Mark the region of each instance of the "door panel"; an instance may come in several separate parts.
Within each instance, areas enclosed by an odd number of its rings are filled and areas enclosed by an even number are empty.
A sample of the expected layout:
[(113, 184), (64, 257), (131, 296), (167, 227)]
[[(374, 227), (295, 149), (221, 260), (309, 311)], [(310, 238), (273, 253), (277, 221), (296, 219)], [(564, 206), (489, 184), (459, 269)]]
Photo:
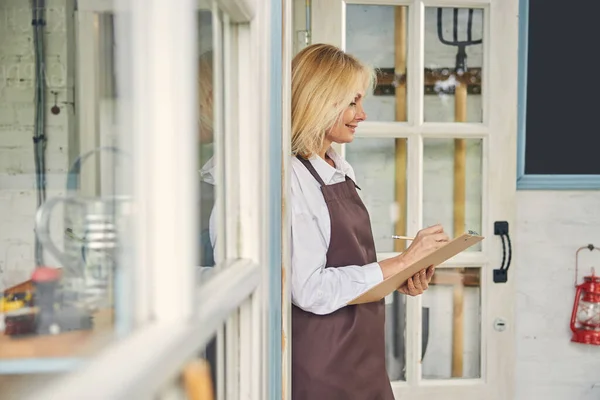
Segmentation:
[[(369, 120), (361, 124), (353, 143), (335, 148), (353, 165), (362, 196), (370, 213), (379, 260), (404, 250), (406, 242), (390, 239), (391, 234), (413, 235), (422, 227), (441, 222), (451, 237), (473, 229), (487, 239), (438, 268), (429, 290), (420, 297), (406, 297), (396, 294), (386, 299), (386, 363), (396, 398), (420, 399), (502, 400), (513, 398), (514, 385), (512, 374), (514, 359), (513, 318), (514, 286), (510, 277), (507, 283), (494, 283), (492, 270), (501, 266), (503, 242), (493, 233), (494, 220), (513, 221), (514, 211), (516, 164), (516, 84), (518, 0), (464, 0), (453, 4), (450, 0), (441, 2), (374, 0), (312, 0), (312, 43), (330, 43), (340, 47), (378, 70), (378, 84), (364, 101)], [(501, 317), (507, 322), (504, 330), (495, 330), (493, 320)]]

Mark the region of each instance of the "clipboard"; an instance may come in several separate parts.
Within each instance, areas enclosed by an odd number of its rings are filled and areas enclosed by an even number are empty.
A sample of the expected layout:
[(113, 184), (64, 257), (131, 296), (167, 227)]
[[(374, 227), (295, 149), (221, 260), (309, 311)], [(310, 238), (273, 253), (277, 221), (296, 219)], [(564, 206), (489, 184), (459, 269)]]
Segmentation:
[(386, 279), (347, 303), (347, 305), (353, 305), (379, 301), (402, 286), (407, 280), (418, 272), (432, 265), (439, 265), (470, 247), (482, 241), (484, 237), (466, 233), (450, 241), (445, 245), (410, 265), (401, 271), (391, 276)]

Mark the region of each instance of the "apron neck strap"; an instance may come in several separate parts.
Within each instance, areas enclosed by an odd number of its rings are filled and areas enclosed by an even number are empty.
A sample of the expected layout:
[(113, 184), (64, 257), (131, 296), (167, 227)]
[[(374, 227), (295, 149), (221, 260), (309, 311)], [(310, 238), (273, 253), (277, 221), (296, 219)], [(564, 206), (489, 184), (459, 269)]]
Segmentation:
[(308, 170), (311, 174), (320, 184), (320, 185), (324, 186), (326, 185), (323, 180), (315, 169), (311, 162), (307, 159), (303, 158), (300, 156), (296, 156), (303, 164)]

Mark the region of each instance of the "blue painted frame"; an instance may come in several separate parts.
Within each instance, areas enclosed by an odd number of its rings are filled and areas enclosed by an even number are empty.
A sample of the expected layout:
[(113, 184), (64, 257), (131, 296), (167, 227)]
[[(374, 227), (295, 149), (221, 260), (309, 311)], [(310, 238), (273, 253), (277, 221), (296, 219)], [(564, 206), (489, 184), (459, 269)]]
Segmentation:
[(271, 0), (270, 17), (270, 78), (269, 175), (269, 210), (268, 214), (269, 222), (269, 269), (268, 336), (268, 371), (267, 400), (280, 400), (282, 395), (282, 270), (282, 176), (281, 172), (282, 164), (282, 43), (283, 28), (282, 0)]
[(518, 81), (518, 118), (517, 159), (517, 190), (581, 190), (600, 189), (600, 175), (551, 175), (525, 174), (526, 119), (528, 44), (529, 0), (520, 0), (519, 6)]
[(19, 375), (45, 373), (52, 373), (69, 372), (81, 367), (85, 361), (79, 358), (22, 358), (24, 359), (5, 360), (0, 362), (0, 375), (6, 375), (15, 374)]

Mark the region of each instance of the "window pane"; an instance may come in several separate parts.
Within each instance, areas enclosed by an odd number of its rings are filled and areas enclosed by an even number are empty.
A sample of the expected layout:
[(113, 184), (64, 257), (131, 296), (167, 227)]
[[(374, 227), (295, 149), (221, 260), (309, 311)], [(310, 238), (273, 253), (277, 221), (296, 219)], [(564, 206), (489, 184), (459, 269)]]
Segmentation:
[(481, 297), (480, 268), (438, 268), (435, 273), (428, 289), (422, 296), (423, 312), (423, 343), (422, 374), (425, 379), (476, 378), (481, 377)]
[(408, 52), (408, 6), (367, 5), (349, 4), (346, 8), (346, 51), (356, 56), (362, 61), (377, 69), (378, 73), (378, 83), (374, 93), (365, 98), (364, 106), (370, 120), (407, 122), (407, 77), (406, 72)]
[[(198, 10), (198, 67), (198, 155), (200, 171), (199, 175), (200, 195), (200, 228), (199, 265), (203, 267), (215, 267), (215, 251), (217, 216), (215, 205), (215, 192), (219, 171), (215, 156), (216, 144), (215, 136), (223, 132), (214, 129), (220, 127), (219, 121), (216, 121), (215, 80), (223, 75), (214, 73), (214, 65), (222, 65), (216, 58), (213, 44), (216, 39), (213, 35), (213, 13), (209, 10)], [(202, 275), (211, 271), (203, 271)]]
[[(424, 139), (423, 144), (423, 226), (430, 226), (440, 222), (451, 237), (457, 237), (469, 231), (481, 232), (482, 220), (482, 151), (483, 143), (482, 139), (462, 139)], [(469, 251), (481, 251), (481, 242), (466, 250)]]
[(426, 7), (425, 12), (425, 42), (424, 69), (425, 77), (424, 100), (424, 122), (483, 122), (482, 86), (484, 52), (483, 51), (484, 13), (482, 9)]
[[(225, 222), (225, 198), (229, 193), (225, 185), (225, 147), (228, 143), (225, 134), (224, 106), (225, 95), (224, 53), (228, 50), (224, 40), (226, 27), (223, 14), (219, 11), (215, 12), (208, 7), (202, 7), (197, 13), (197, 29), (198, 55), (197, 59), (198, 99), (198, 127), (199, 193), (199, 232), (198, 261), (196, 267), (198, 285), (211, 285), (211, 278), (220, 270), (222, 261), (227, 258)], [(215, 334), (200, 355), (205, 359), (210, 367), (212, 383), (218, 398), (224, 394), (225, 380), (226, 326), (219, 331)], [(200, 308), (203, 304), (195, 304), (194, 308)]]
[(0, 137), (0, 222), (4, 229), (0, 237), (0, 330), (0, 361), (38, 360), (28, 364), (34, 371), (47, 358), (77, 357), (95, 352), (111, 339), (114, 328), (126, 328), (134, 287), (125, 289), (124, 272), (132, 257), (133, 232), (130, 223), (133, 199), (131, 187), (133, 168), (129, 132), (119, 129), (120, 121), (116, 106), (122, 99), (115, 74), (116, 48), (114, 17), (109, 14), (81, 12), (77, 22), (79, 48), (74, 47), (74, 25), (76, 21), (58, 12), (34, 10), (45, 24), (31, 26), (31, 12), (20, 3), (10, 2), (2, 11), (11, 25), (1, 27), (3, 39), (0, 44), (0, 61), (2, 71), (6, 71), (1, 92)]
[(398, 292), (395, 292), (386, 298), (385, 343), (386, 341), (386, 367), (390, 381), (404, 381), (406, 377), (406, 297)]
[(357, 184), (362, 188), (359, 192), (369, 212), (377, 252), (399, 252), (405, 249), (405, 240), (393, 240), (391, 235), (407, 235), (406, 229), (407, 213), (406, 196), (408, 184), (406, 171), (407, 151), (405, 138), (390, 139), (386, 138), (357, 138), (346, 146), (346, 158), (353, 167), (356, 174)]

